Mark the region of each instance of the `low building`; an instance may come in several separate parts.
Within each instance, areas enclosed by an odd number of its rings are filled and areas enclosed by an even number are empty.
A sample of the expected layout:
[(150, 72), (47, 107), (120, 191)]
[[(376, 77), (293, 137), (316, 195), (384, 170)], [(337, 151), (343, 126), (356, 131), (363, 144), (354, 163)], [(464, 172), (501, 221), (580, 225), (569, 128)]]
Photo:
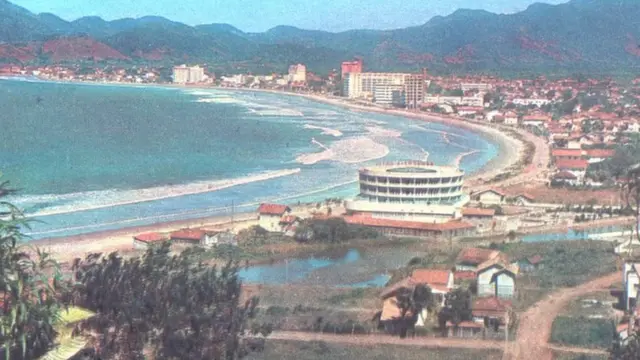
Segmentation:
[(523, 193), (524, 194), (520, 194), (513, 198), (513, 201), (514, 205), (521, 206), (530, 206), (534, 204), (535, 202), (535, 197), (529, 194)]
[(163, 243), (169, 241), (169, 239), (161, 234), (156, 232), (147, 233), (141, 234), (134, 236), (133, 241), (133, 248), (140, 250), (145, 250), (152, 246)]
[(482, 232), (489, 231), (495, 228), (496, 223), (494, 219), (495, 214), (496, 210), (488, 208), (475, 208), (467, 207), (462, 209), (462, 216), (463, 220), (475, 225), (478, 232)]
[(562, 185), (576, 186), (580, 183), (577, 176), (570, 172), (566, 171), (561, 171), (553, 176), (552, 181), (554, 183)]
[(448, 337), (469, 338), (474, 338), (479, 337), (484, 330), (484, 324), (479, 322), (471, 321), (463, 321), (456, 325), (449, 321), (446, 322), (447, 334)]
[(509, 314), (512, 310), (512, 304), (510, 301), (494, 297), (480, 297), (475, 300), (472, 306), (472, 313), (473, 321), (476, 322), (485, 324), (489, 327), (499, 328), (499, 327), (507, 325), (511, 320), (509, 318)]
[(455, 267), (456, 271), (471, 271), (475, 272), (478, 270), (478, 266), (491, 260), (499, 259), (503, 262), (507, 261), (506, 255), (497, 250), (477, 248), (466, 248), (461, 250), (456, 259)]
[(436, 239), (450, 239), (458, 237), (464, 237), (473, 236), (476, 232), (476, 227), (472, 224), (459, 220), (451, 220), (447, 222), (431, 223), (426, 222), (397, 220), (380, 218), (376, 218), (369, 216), (355, 215), (357, 216), (346, 216), (342, 218), (349, 224), (363, 226), (372, 228), (383, 234), (391, 236), (428, 237)]
[(508, 112), (504, 114), (504, 123), (507, 125), (518, 125), (519, 122), (517, 114), (516, 114), (512, 112)]
[(478, 192), (472, 195), (473, 200), (485, 205), (500, 205), (505, 203), (506, 197), (505, 193), (496, 189), (490, 189)]
[(203, 244), (201, 244), (205, 247), (212, 247), (222, 245), (228, 245), (237, 246), (237, 236), (229, 231), (207, 231), (207, 235)]
[(584, 177), (589, 166), (588, 160), (584, 159), (579, 159), (575, 160), (560, 160), (556, 161), (555, 165), (559, 172), (565, 172), (563, 171), (569, 172), (576, 176), (576, 177), (579, 182), (583, 181)]
[(544, 264), (543, 259), (540, 255), (536, 255), (522, 259), (518, 261), (518, 265), (521, 271), (524, 272), (531, 272), (544, 268)]
[(196, 245), (200, 245), (204, 244), (207, 236), (206, 232), (202, 230), (192, 229), (181, 229), (170, 234), (170, 239), (172, 243), (179, 244)]
[(300, 223), (300, 218), (294, 215), (284, 215), (280, 220), (280, 224), (282, 231), (283, 232), (285, 236), (289, 236), (293, 237), (297, 228)]
[(264, 229), (270, 232), (281, 232), (282, 228), (280, 222), (284, 214), (292, 212), (291, 210), (287, 205), (272, 204), (262, 203), (258, 209), (258, 225)]
[(492, 296), (509, 299), (515, 297), (515, 292), (516, 276), (518, 272), (517, 265), (512, 264), (508, 265), (498, 259), (488, 261), (486, 264), (480, 264), (477, 271), (478, 291), (478, 296), (484, 297), (488, 296)]

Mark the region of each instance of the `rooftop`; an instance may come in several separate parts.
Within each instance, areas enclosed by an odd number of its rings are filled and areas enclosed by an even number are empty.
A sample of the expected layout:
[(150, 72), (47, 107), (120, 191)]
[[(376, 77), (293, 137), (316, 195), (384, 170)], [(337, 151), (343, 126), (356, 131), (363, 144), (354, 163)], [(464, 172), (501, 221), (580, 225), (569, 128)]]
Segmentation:
[(393, 162), (377, 164), (360, 170), (361, 173), (383, 176), (386, 175), (403, 175), (411, 177), (414, 177), (422, 175), (445, 176), (460, 176), (464, 175), (464, 172), (456, 167), (450, 166), (438, 166), (431, 162), (417, 161), (401, 161), (397, 162)]

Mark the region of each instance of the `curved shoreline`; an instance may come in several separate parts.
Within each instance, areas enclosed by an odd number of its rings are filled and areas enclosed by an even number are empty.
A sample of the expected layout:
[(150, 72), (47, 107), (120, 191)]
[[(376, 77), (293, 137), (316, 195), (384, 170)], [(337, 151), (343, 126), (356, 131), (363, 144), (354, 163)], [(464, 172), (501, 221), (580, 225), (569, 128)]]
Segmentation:
[[(520, 161), (525, 147), (522, 141), (510, 137), (506, 134), (490, 125), (453, 117), (438, 116), (433, 114), (418, 113), (402, 110), (390, 110), (372, 106), (365, 106), (351, 103), (339, 98), (332, 98), (318, 95), (261, 89), (224, 88), (210, 87), (192, 87), (165, 85), (144, 85), (146, 86), (200, 90), (257, 91), (279, 95), (299, 96), (314, 101), (358, 111), (363, 111), (403, 117), (429, 122), (437, 122), (451, 126), (470, 130), (483, 136), (498, 146), (498, 154), (488, 162), (480, 169), (471, 174), (466, 181), (467, 185), (475, 188), (482, 180), (503, 172)], [(214, 216), (192, 219), (165, 222), (161, 221), (151, 225), (128, 227), (112, 230), (85, 233), (81, 235), (69, 236), (32, 241), (30, 244), (47, 247), (58, 257), (66, 258), (88, 252), (99, 252), (120, 250), (125, 251), (131, 249), (132, 236), (145, 231), (168, 231), (186, 227), (196, 227), (206, 225), (215, 227), (229, 225), (229, 216)], [(252, 213), (236, 214), (244, 220), (255, 219), (255, 215)], [(536, 146), (536, 153), (543, 152), (548, 153), (547, 149), (540, 149)], [(124, 84), (105, 84), (103, 85), (140, 86)], [(68, 82), (73, 84), (77, 83), (91, 85), (86, 82)], [(511, 129), (525, 136), (518, 129)], [(497, 186), (500, 182), (491, 185)]]

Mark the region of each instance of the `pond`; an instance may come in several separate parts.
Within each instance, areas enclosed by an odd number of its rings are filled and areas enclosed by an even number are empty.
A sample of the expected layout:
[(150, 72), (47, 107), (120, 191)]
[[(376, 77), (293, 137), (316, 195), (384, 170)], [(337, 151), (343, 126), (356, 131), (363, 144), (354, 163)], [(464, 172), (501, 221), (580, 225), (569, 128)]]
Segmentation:
[(269, 264), (252, 266), (241, 269), (239, 274), (244, 282), (252, 284), (278, 285), (287, 284), (316, 285), (343, 287), (383, 287), (391, 277), (391, 271), (406, 265), (413, 256), (423, 255), (407, 249), (395, 248), (385, 248), (371, 249), (365, 251), (353, 248), (344, 250), (325, 256), (315, 256), (304, 258), (294, 258)]
[(599, 235), (611, 233), (621, 232), (628, 229), (628, 226), (612, 225), (607, 226), (580, 230), (569, 229), (565, 232), (531, 234), (521, 237), (521, 242), (539, 242), (552, 241), (575, 240), (585, 240), (595, 235)]

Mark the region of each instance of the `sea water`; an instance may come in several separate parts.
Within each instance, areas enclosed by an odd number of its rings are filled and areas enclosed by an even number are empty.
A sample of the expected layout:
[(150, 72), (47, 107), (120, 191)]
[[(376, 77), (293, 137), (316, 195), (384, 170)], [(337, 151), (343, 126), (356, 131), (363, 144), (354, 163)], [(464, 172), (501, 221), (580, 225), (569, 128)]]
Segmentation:
[(0, 171), (20, 193), (10, 199), (36, 220), (29, 232), (34, 239), (63, 236), (214, 215), (229, 215), (232, 202), (236, 212), (254, 210), (260, 202), (272, 201), (286, 203), (318, 201), (331, 197), (349, 197), (357, 194), (357, 168), (381, 161), (428, 158), (438, 164), (452, 164), (459, 154), (474, 152), (462, 158), (460, 165), (467, 173), (475, 172), (498, 154), (498, 146), (478, 134), (460, 128), (381, 114), (355, 111), (294, 96), (246, 91), (78, 84), (6, 80), (0, 80)]

